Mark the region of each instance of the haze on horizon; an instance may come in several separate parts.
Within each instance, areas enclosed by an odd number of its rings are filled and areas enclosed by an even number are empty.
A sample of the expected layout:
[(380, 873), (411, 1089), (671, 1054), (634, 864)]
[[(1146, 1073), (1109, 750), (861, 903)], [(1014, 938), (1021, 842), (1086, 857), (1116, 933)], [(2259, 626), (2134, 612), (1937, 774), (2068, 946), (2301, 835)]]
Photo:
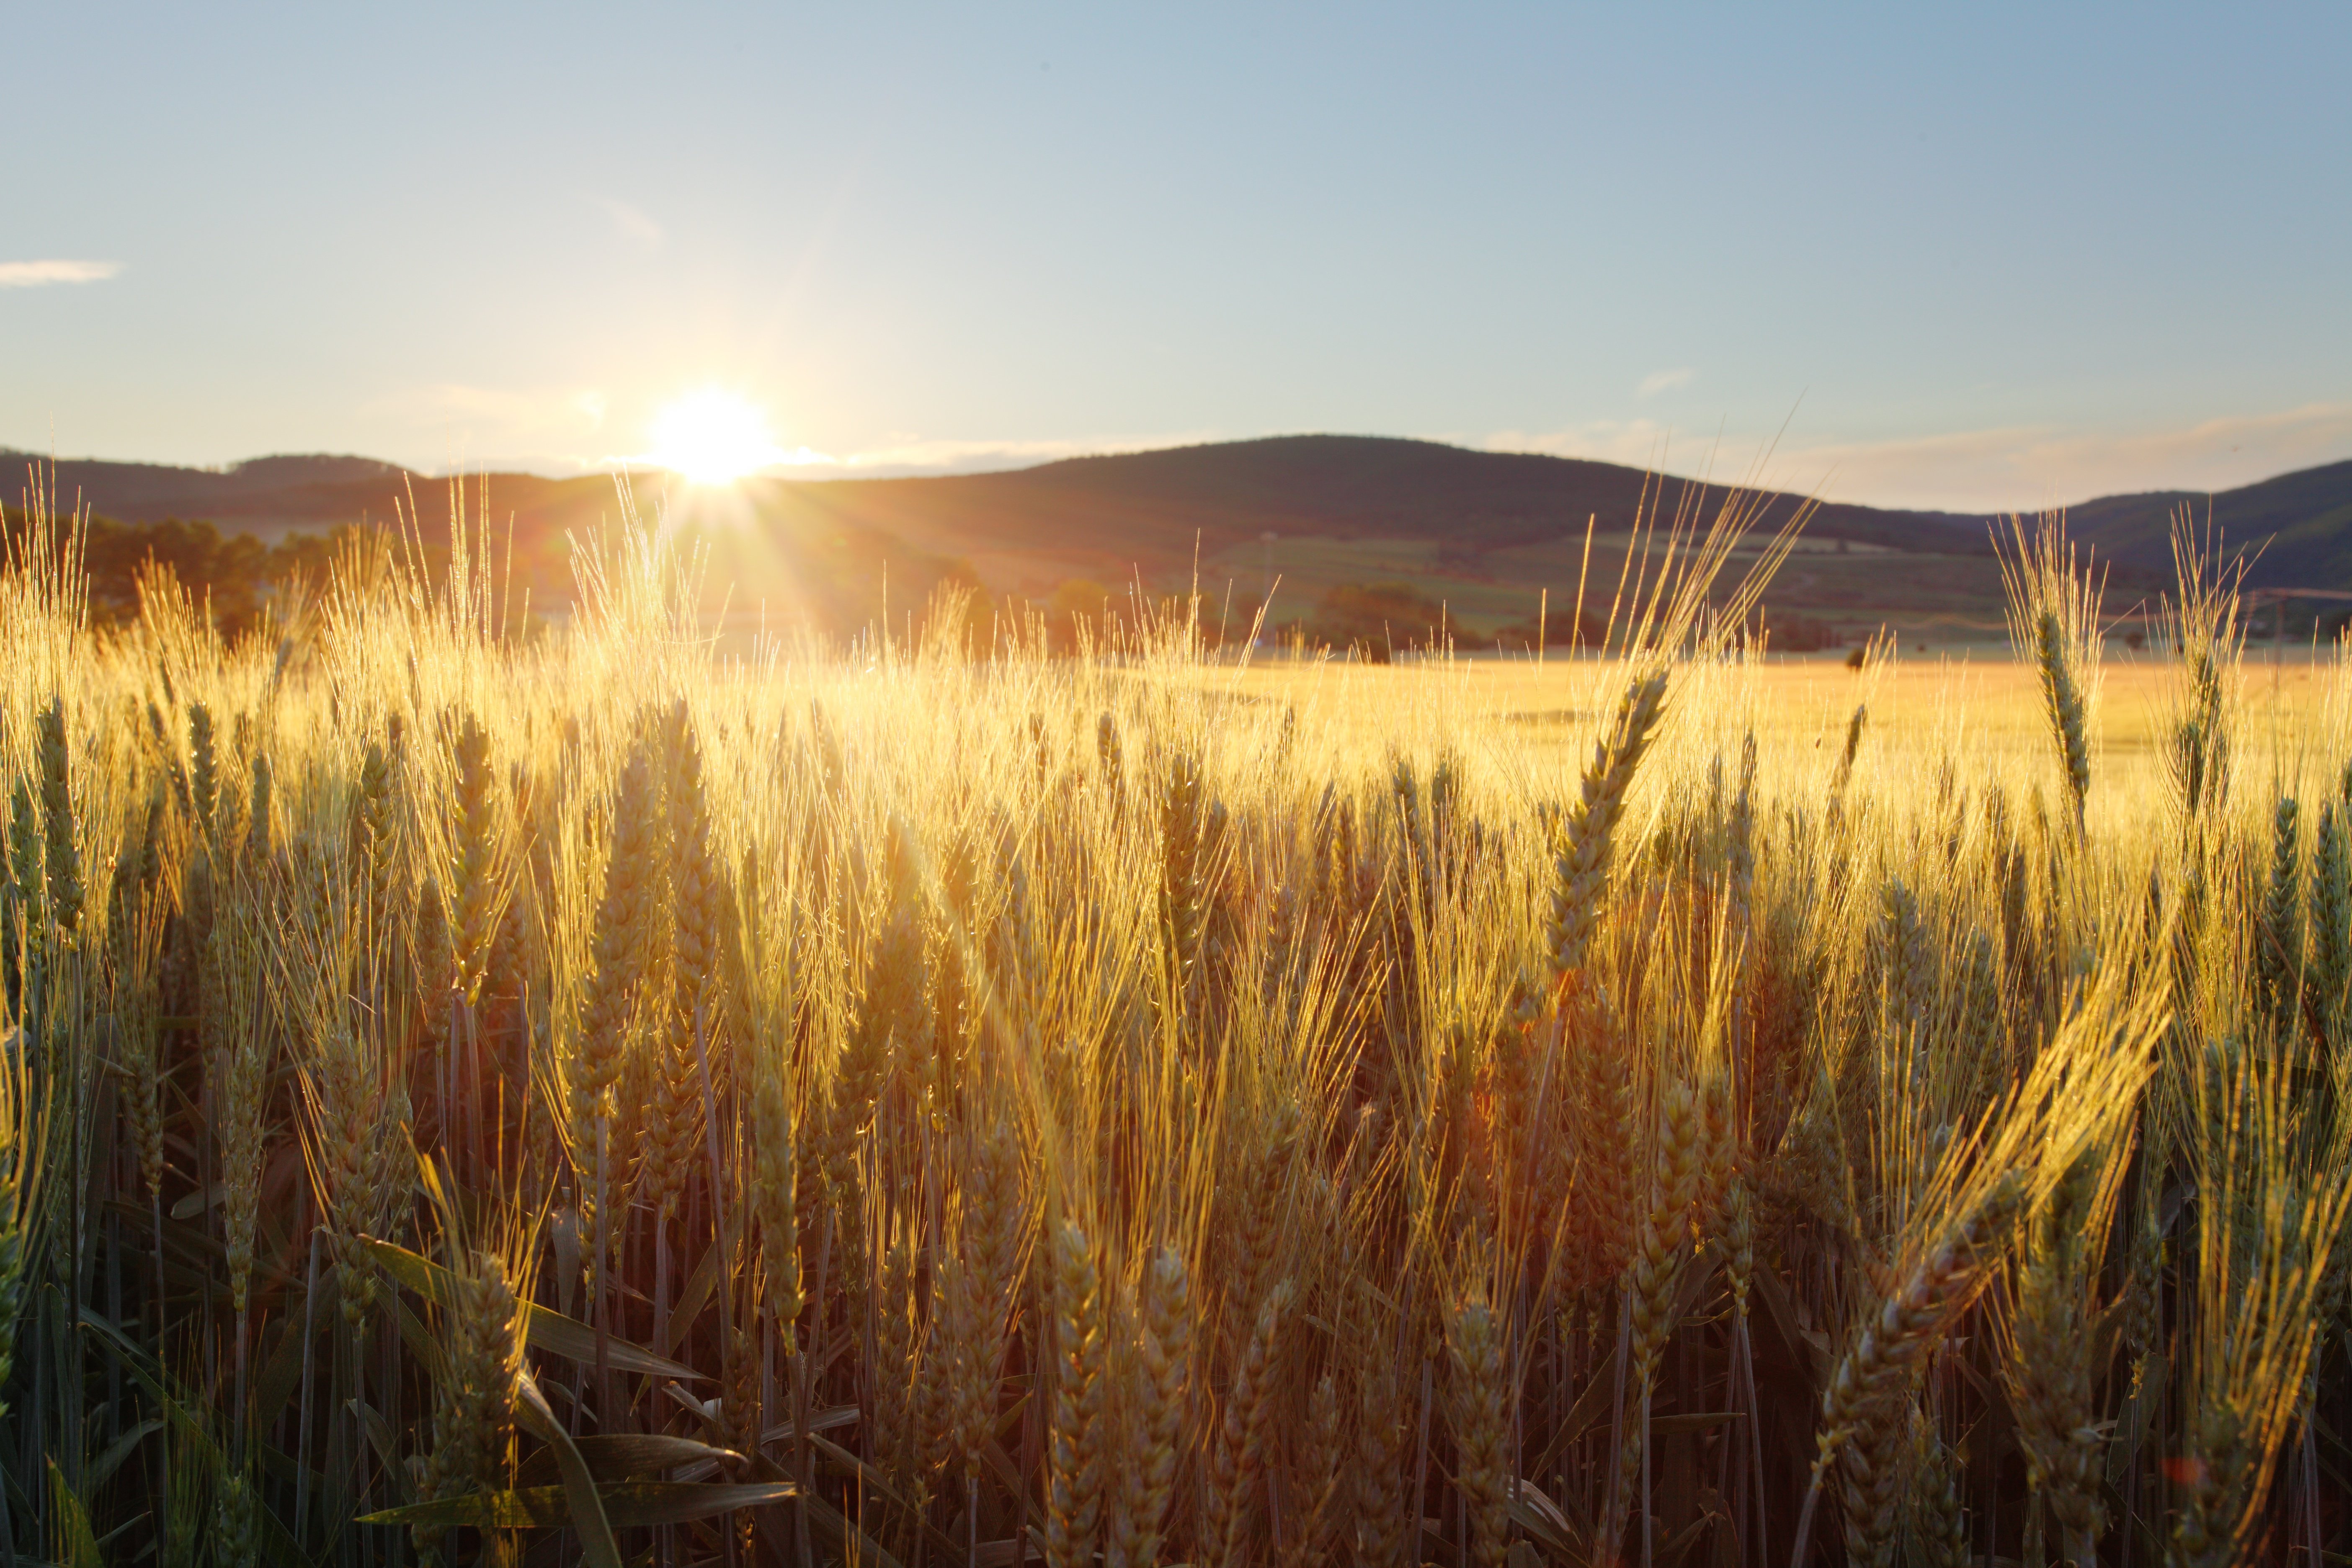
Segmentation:
[(814, 476), (1007, 466), (1076, 453), (1307, 430), (1411, 436), (1746, 476), (1848, 500), (1969, 510), (2041, 507), (2120, 489), (2219, 489), (2352, 455), (2352, 100), (2341, 91), (2352, 10), (2311, 4), (2259, 9), (1990, 5), (1937, 16), (1871, 9), (1265, 8), (579, 6), (565, 10), (41, 7), (16, 20), (9, 156), (0, 167), (0, 446), (134, 460), (219, 463), (274, 451), (352, 451), (425, 468), (517, 465), (556, 473), (645, 455), (667, 410), (711, 387), (758, 406), (783, 470)]

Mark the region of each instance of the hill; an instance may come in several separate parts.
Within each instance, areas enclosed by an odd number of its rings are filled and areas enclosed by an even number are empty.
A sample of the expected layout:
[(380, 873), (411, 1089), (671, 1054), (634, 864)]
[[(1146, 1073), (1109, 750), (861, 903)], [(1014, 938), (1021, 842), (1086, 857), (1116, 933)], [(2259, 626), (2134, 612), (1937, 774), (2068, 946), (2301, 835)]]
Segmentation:
[[(1096, 556), (1121, 577), (1136, 564), (1156, 571), (1263, 534), (1425, 540), (1478, 551), (1523, 545), (1582, 529), (1591, 516), (1603, 534), (1629, 528), (1646, 495), (1670, 511), (1684, 496), (1723, 493), (1617, 464), (1533, 455), (1482, 452), (1418, 439), (1301, 435), (1062, 460), (1026, 469), (969, 475), (873, 479), (754, 480), (743, 487), (763, 514), (811, 525), (850, 523), (965, 551)], [(412, 493), (430, 506), (446, 483), (371, 459), (334, 455), (260, 458), (217, 470), (93, 460), (57, 462), (56, 488), (122, 522), (201, 518), (260, 534), (386, 517)], [(513, 473), (489, 476), (498, 510), (545, 529), (588, 524), (614, 505), (612, 480), (600, 475), (565, 480)], [(1974, 524), (1972, 517), (1836, 504), (1817, 508), (1808, 532), (1909, 549), (1935, 525)], [(1772, 526), (1792, 515), (1801, 498), (1777, 492), (1762, 499), (1760, 520)], [(26, 454), (0, 452), (7, 469), (37, 460)]]
[[(397, 465), (351, 456), (267, 456), (217, 469), (74, 458), (54, 464), (55, 491), (60, 502), (69, 504), (78, 497), (104, 515), (127, 523), (202, 519), (246, 531), (271, 534), (290, 527), (313, 528), (389, 516), (393, 498), (411, 476)], [(26, 466), (48, 461), (23, 452), (0, 451), (0, 492), (13, 500), (23, 486)]]
[(2269, 587), (2352, 590), (2352, 459), (2290, 473), (2211, 496), (2185, 491), (2163, 491), (2102, 498), (2068, 509), (2070, 530), (2079, 539), (2119, 564), (2162, 570), (2170, 566), (2169, 521), (2184, 509), (2200, 524), (2210, 510), (2211, 521), (2251, 561), (2248, 582)]
[[(1271, 531), (1283, 536), (1421, 541), (1477, 553), (1529, 545), (1583, 530), (1591, 517), (1602, 535), (1628, 531), (1647, 495), (1669, 514), (1686, 496), (1694, 505), (1723, 491), (1615, 464), (1534, 455), (1475, 451), (1428, 441), (1339, 436), (1297, 436), (1070, 459), (1011, 472), (937, 478), (834, 481), (782, 487), (782, 503), (842, 509), (905, 536), (963, 540), (982, 549), (1046, 552), (1093, 551), (1119, 564), (1170, 565), (1190, 561), (1196, 541), (1204, 557)], [(1904, 550), (1927, 538), (1948, 550), (1962, 517), (1839, 505), (1818, 508), (1808, 532)], [(1802, 498), (1776, 492), (1760, 499), (1759, 521), (1770, 527), (1792, 517)]]
[[(635, 479), (639, 505), (704, 528), (713, 543), (713, 574), (741, 605), (794, 605), (835, 629), (879, 609), (882, 579), (902, 605), (951, 575), (997, 593), (1043, 599), (1061, 585), (1141, 584), (1161, 592), (1197, 578), (1212, 593), (1251, 602), (1279, 578), (1278, 616), (1349, 584), (1408, 583), (1475, 633), (1530, 618), (1540, 589), (1562, 603), (1581, 576), (1612, 584), (1642, 509), (1711, 515), (1724, 490), (1612, 464), (1381, 437), (1297, 436), (1070, 459), (1011, 472), (875, 479), (754, 479), (730, 492), (689, 491), (657, 475)], [(1922, 636), (1969, 638), (1996, 631), (2000, 595), (1987, 516), (1830, 504), (1813, 510), (1802, 551), (1783, 568), (1769, 600), (1774, 609), (1860, 628), (1885, 621)], [(265, 457), (217, 471), (87, 460), (56, 465), (57, 492), (128, 524), (194, 518), (265, 538), (390, 515), (414, 500), (430, 530), (441, 521), (452, 485), (385, 464), (349, 456)], [(2352, 461), (2282, 477), (2209, 498), (2212, 520), (2253, 559), (2252, 584), (2352, 589)], [(466, 479), (466, 496), (510, 530), (521, 574), (541, 604), (570, 593), (564, 542), (618, 513), (614, 479), (500, 474)], [(2103, 498), (2069, 509), (2074, 533), (2117, 570), (2113, 585), (2134, 596), (2168, 579), (2169, 519), (2185, 503), (2202, 515), (2208, 498), (2159, 492)], [(1774, 492), (1757, 498), (1756, 520), (1766, 531), (1793, 517), (1802, 498)], [(1596, 542), (1589, 562), (1582, 552), (1589, 518)]]

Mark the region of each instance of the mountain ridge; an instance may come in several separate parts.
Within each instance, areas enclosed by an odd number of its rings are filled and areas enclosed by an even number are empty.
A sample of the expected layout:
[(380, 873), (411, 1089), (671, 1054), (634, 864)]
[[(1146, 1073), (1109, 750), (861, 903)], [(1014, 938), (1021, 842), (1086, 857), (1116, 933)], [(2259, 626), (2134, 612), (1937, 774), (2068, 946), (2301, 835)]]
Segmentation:
[[(1707, 520), (1731, 488), (1591, 459), (1484, 451), (1402, 437), (1303, 434), (1064, 458), (1024, 468), (961, 475), (745, 480), (730, 504), (790, 536), (852, 530), (934, 554), (971, 559), (993, 587), (1035, 587), (1060, 574), (1123, 578), (1181, 571), (1188, 562), (1251, 545), (1263, 537), (1411, 541), (1458, 554), (1524, 549), (1593, 526), (1602, 534), (1629, 530), (1644, 508), (1666, 517), (1684, 505)], [(452, 483), (481, 495), (520, 532), (555, 536), (593, 527), (618, 511), (613, 475), (557, 479), (517, 472), (438, 478), (350, 454), (274, 454), (215, 469), (85, 459), (48, 460), (0, 450), (0, 464), (38, 463), (54, 474), (53, 493), (126, 523), (194, 518), (263, 536), (388, 516), (415, 499), (431, 512)], [(2303, 469), (2211, 495), (2167, 489), (2098, 497), (2066, 509), (2071, 533), (2099, 558), (2131, 571), (2161, 574), (2170, 568), (2169, 522), (2183, 509), (2215, 524), (2247, 562), (2250, 585), (2352, 589), (2352, 459)], [(1767, 490), (1752, 494), (1755, 525), (1775, 529), (1809, 505), (1808, 537), (1911, 554), (1987, 557), (1999, 514), (1868, 507)], [(639, 475), (633, 482), (648, 512), (664, 500), (688, 511), (723, 504), (698, 491), (651, 486)]]

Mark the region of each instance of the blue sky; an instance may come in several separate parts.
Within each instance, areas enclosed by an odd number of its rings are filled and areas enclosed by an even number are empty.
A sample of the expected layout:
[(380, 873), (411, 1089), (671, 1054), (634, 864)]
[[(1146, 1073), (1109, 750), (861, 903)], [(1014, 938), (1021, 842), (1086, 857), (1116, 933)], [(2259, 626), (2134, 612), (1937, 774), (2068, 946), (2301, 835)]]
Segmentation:
[(1082, 451), (1314, 429), (1404, 435), (1747, 474), (1847, 500), (2032, 507), (2120, 489), (2225, 486), (2352, 452), (2352, 6), (985, 5), (32, 6), (15, 16), (0, 175), (0, 444), (79, 456), (217, 463), (273, 451), (357, 451), (430, 468), (522, 463), (554, 471), (640, 453), (662, 405), (708, 384), (752, 397), (814, 473), (994, 465)]

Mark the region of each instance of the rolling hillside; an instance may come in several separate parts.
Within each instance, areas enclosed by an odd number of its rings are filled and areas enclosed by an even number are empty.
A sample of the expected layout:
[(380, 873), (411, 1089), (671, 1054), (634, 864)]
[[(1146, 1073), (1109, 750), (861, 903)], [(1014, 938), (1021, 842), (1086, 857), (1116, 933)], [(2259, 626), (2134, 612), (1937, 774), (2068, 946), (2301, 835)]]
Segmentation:
[[(1591, 516), (1603, 534), (1629, 529), (1646, 495), (1670, 513), (1680, 501), (1719, 500), (1722, 491), (1618, 465), (1529, 455), (1479, 452), (1427, 441), (1304, 435), (1074, 459), (1009, 472), (891, 479), (753, 480), (743, 488), (762, 516), (793, 526), (860, 526), (958, 553), (1035, 556), (1056, 566), (1081, 558), (1122, 578), (1137, 565), (1150, 574), (1263, 535), (1417, 540), (1475, 552), (1526, 545), (1582, 529)], [(412, 493), (432, 511), (447, 483), (367, 459), (343, 457), (271, 457), (217, 471), (90, 460), (62, 460), (54, 468), (60, 495), (79, 496), (100, 514), (132, 522), (199, 518), (265, 534), (387, 516)], [(565, 480), (504, 473), (490, 476), (492, 502), (524, 529), (580, 528), (614, 509), (613, 481), (602, 475)], [(1808, 533), (1906, 549), (1934, 537), (1942, 550), (1979, 547), (1975, 518), (1832, 504), (1816, 509)], [(1760, 499), (1759, 520), (1772, 527), (1792, 515), (1802, 499), (1776, 493)], [(35, 460), (24, 454), (0, 453), (7, 471)], [(1940, 530), (1957, 524), (1965, 542), (1955, 547)]]
[[(1190, 581), (1247, 600), (1278, 577), (1277, 605), (1297, 612), (1325, 589), (1346, 583), (1410, 582), (1476, 632), (1529, 617), (1541, 589), (1561, 602), (1582, 574), (1612, 582), (1644, 500), (1669, 515), (1681, 506), (1711, 516), (1723, 491), (1616, 465), (1376, 437), (1301, 436), (1067, 460), (1011, 472), (915, 479), (750, 481), (737, 492), (687, 491), (655, 475), (635, 479), (639, 506), (707, 526), (715, 571), (737, 604), (794, 604), (835, 627), (879, 607), (878, 583), (887, 574), (901, 605), (949, 574), (966, 574), (992, 592), (1041, 598), (1072, 580), (1165, 590)], [(1769, 598), (1775, 610), (1964, 640), (1996, 629), (2000, 595), (1986, 517), (1839, 505), (1819, 506)], [(356, 457), (274, 457), (216, 471), (97, 461), (58, 462), (56, 489), (125, 523), (194, 518), (267, 538), (365, 519), (385, 521), (413, 498), (430, 531), (446, 517), (450, 483)], [(2281, 477), (2210, 498), (2211, 518), (2252, 561), (2252, 584), (2352, 590), (2352, 461)], [(613, 479), (496, 474), (464, 485), (511, 534), (541, 603), (568, 592), (563, 535), (587, 532), (619, 511)], [(2207, 498), (2163, 492), (2102, 498), (2069, 509), (2074, 533), (2114, 566), (2119, 609), (2168, 578), (2169, 519), (2184, 504), (2203, 516)], [(1759, 496), (1755, 515), (1767, 531), (1796, 514), (1801, 497)], [(1589, 518), (1596, 542), (1589, 563), (1582, 550)], [(30, 458), (0, 456), (13, 472)]]
[[(2281, 476), (2210, 497), (2211, 521), (2233, 545), (2242, 546), (2253, 560), (2248, 581), (2265, 586), (2352, 590), (2352, 459)], [(2184, 508), (2200, 524), (2207, 515), (2209, 497), (2189, 492), (2168, 491), (2103, 498), (2069, 509), (2071, 531), (2115, 562), (2161, 571), (2170, 566), (2169, 520)]]

